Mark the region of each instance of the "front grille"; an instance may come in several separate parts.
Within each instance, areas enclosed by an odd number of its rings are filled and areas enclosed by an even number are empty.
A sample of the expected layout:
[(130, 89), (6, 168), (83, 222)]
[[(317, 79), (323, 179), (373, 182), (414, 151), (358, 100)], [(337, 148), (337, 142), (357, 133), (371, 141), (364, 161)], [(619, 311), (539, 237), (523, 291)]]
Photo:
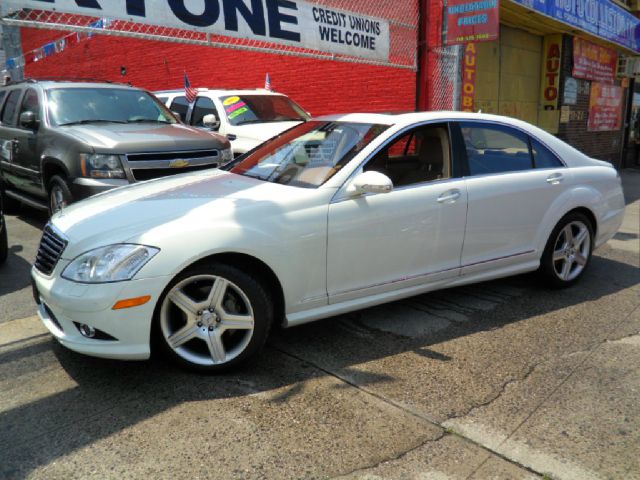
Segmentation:
[(36, 269), (46, 275), (51, 274), (67, 245), (67, 241), (62, 238), (48, 225), (46, 225), (43, 231), (43, 235), (39, 247), (34, 265), (35, 265)]
[(166, 168), (144, 169), (136, 169), (134, 168), (131, 170), (134, 177), (137, 181), (141, 181), (153, 179), (176, 174), (209, 169), (217, 166), (217, 164), (212, 166), (213, 165), (192, 166), (180, 168)]
[(145, 153), (127, 154), (127, 160), (131, 162), (155, 160), (164, 160), (187, 159), (192, 159), (208, 157), (218, 157), (219, 153), (218, 150), (199, 150), (197, 151), (171, 152), (153, 152)]
[(179, 173), (194, 171), (217, 167), (220, 163), (220, 152), (217, 150), (196, 150), (192, 151), (135, 153), (126, 155), (127, 161), (133, 177), (135, 181), (142, 181), (171, 175)]

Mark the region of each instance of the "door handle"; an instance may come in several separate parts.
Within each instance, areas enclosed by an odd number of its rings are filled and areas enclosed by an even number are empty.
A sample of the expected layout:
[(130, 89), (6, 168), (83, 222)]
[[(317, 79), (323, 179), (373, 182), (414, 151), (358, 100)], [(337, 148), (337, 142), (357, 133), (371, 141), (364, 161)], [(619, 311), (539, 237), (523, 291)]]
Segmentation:
[(554, 185), (558, 184), (564, 180), (564, 176), (560, 173), (553, 173), (546, 178), (546, 182), (550, 184)]
[(11, 148), (14, 154), (16, 155), (19, 153), (19, 149), (20, 141), (17, 139), (12, 139), (11, 142)]
[(460, 190), (456, 189), (446, 191), (437, 198), (438, 203), (454, 203), (461, 195), (461, 194)]

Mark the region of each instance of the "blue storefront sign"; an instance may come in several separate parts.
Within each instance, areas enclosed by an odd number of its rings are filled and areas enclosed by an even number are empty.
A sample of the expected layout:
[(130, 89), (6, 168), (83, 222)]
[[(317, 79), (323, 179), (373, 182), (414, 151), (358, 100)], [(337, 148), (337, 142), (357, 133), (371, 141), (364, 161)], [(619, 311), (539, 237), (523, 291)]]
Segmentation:
[(561, 22), (622, 46), (640, 53), (640, 20), (624, 9), (608, 0), (510, 0), (516, 3)]

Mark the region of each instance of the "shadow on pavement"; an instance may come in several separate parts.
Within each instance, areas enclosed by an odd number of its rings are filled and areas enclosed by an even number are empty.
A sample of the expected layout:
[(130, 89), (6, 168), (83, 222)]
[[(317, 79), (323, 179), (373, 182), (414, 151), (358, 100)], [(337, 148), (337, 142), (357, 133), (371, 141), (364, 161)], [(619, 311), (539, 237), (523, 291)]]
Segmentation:
[[(34, 370), (49, 368), (56, 359), (77, 385), (0, 413), (0, 444), (4, 459), (0, 464), (0, 478), (23, 478), (35, 469), (183, 403), (244, 396), (290, 386), (287, 390), (268, 401), (282, 403), (303, 392), (303, 382), (338, 371), (341, 377), (356, 378), (359, 385), (368, 386), (397, 381), (391, 374), (364, 371), (356, 366), (407, 352), (414, 352), (428, 362), (450, 362), (452, 358), (429, 348), (449, 340), (495, 329), (540, 315), (610, 295), (640, 283), (640, 274), (635, 267), (606, 258), (594, 257), (591, 269), (578, 286), (561, 292), (548, 290), (534, 283), (530, 275), (486, 283), (487, 287), (523, 288), (523, 296), (536, 299), (531, 310), (514, 309), (508, 318), (479, 312), (478, 321), (453, 322), (446, 328), (413, 338), (376, 330), (362, 322), (363, 317), (387, 305), (294, 328), (274, 332), (265, 351), (253, 364), (227, 374), (212, 376), (187, 373), (155, 358), (147, 362), (126, 362), (102, 360), (76, 354), (62, 347), (49, 337), (39, 343), (0, 355), (0, 365), (18, 363), (11, 375), (33, 375)], [(467, 292), (464, 287), (422, 295), (412, 298), (425, 302)], [(70, 434), (78, 424), (83, 424), (82, 434)], [(343, 382), (338, 388), (351, 388)], [(304, 351), (304, 355), (289, 352)]]

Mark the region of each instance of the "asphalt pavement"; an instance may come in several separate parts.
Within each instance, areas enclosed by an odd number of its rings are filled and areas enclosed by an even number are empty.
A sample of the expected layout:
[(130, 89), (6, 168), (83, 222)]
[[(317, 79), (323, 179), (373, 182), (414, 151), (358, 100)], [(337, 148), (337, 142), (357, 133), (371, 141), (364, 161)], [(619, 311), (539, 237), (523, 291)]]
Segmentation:
[(230, 374), (211, 376), (186, 373), (158, 359), (146, 362), (119, 362), (88, 358), (66, 350), (51, 338), (34, 314), (28, 274), (46, 218), (28, 209), (7, 218), (11, 250), (8, 264), (0, 269), (0, 478), (83, 478), (262, 478), (433, 479), (640, 479), (640, 170), (626, 170), (623, 175), (627, 205), (624, 225), (615, 238), (596, 252), (589, 270), (577, 286), (563, 291), (548, 290), (529, 275), (432, 293), (274, 333), (261, 357), (253, 364)]

